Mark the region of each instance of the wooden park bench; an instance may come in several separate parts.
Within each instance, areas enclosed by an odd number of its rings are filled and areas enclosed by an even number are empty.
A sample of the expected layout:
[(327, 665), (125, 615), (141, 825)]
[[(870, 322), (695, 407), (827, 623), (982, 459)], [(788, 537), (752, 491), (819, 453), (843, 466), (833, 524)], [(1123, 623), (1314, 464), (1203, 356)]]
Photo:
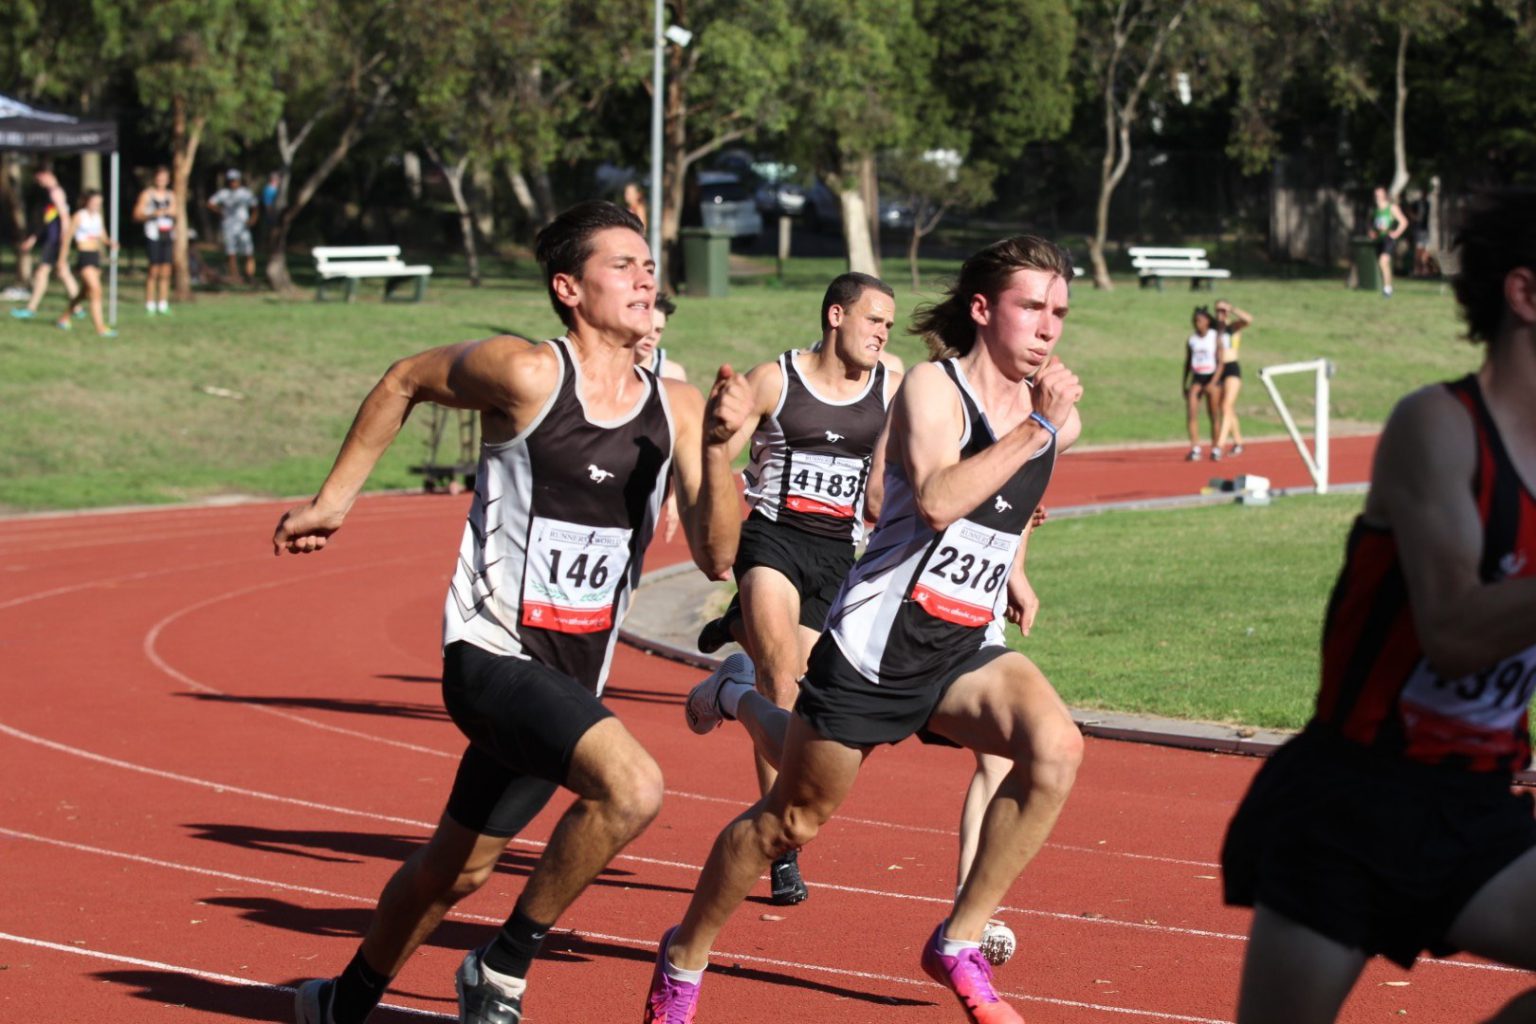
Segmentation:
[(407, 265), (400, 258), (400, 246), (359, 246), (345, 247), (325, 246), (312, 249), (319, 278), (316, 295), (317, 301), (325, 301), (327, 285), (344, 281), (346, 302), (355, 301), (358, 280), (365, 278), (385, 278), (385, 299), (389, 298), (398, 284), (405, 279), (415, 279), (415, 290), (409, 301), (420, 301), (424, 294), (427, 279), (433, 272), (432, 267), (423, 265)]
[(1192, 290), (1200, 287), (1203, 280), (1209, 289), (1213, 280), (1231, 278), (1230, 270), (1212, 268), (1206, 258), (1206, 250), (1202, 248), (1132, 247), (1128, 251), (1142, 287), (1152, 282), (1161, 291), (1163, 278), (1182, 278), (1190, 280)]

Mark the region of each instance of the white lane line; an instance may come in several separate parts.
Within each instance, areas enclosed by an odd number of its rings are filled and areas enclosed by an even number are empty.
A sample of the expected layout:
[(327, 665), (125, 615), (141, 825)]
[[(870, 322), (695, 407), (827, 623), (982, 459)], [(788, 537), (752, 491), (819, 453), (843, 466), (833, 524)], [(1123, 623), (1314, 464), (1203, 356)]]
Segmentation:
[[(429, 822), (309, 801), (237, 787), (134, 764), (41, 738), (0, 723), (0, 733), (59, 752), (115, 767), (225, 793), (331, 813), (416, 828), (430, 833), (435, 826)], [(1012, 906), (1003, 906), (998, 912), (1086, 925), (1116, 927), (1173, 936), (1245, 942), (1245, 935), (1198, 929), (1192, 929)], [(953, 898), (923, 895), (813, 881), (806, 884), (820, 890), (949, 907)], [(696, 874), (702, 870), (702, 865), (622, 853), (615, 860), (655, 867), (672, 868)], [(1511, 970), (1499, 965), (1421, 958), (1421, 963), (1489, 970)], [(516, 837), (511, 844), (542, 850), (547, 842)]]
[(240, 564), (245, 564), (245, 560), (226, 560), (155, 570), (148, 570), (112, 577), (105, 577), (54, 588), (5, 600), (0, 603), (0, 610), (6, 609), (35, 601), (71, 594), (99, 587), (114, 586), (177, 573), (198, 571)]
[[(30, 937), (0, 932), (0, 940), (107, 962), (151, 969), (168, 973), (184, 975), (212, 981), (292, 995), (296, 991), (293, 987), (225, 974), (70, 945), (66, 945)], [(454, 1021), (458, 1019), (457, 1015), (450, 1015), (382, 1002), (379, 1007), (402, 1013), (435, 1019)]]
[[(218, 603), (277, 587), (303, 582), (313, 578), (359, 572), (379, 565), (418, 560), (402, 558), (390, 563), (372, 563), (362, 566), (339, 567), (301, 577), (288, 578), (240, 588), (196, 602), (166, 616), (148, 629), (142, 644), (144, 654), (159, 671), (190, 688), (215, 696), (238, 698), (185, 674), (166, 661), (158, 652), (158, 642), (165, 629), (181, 618)], [(443, 759), (459, 760), (463, 750), (447, 751), (319, 721), (297, 713), (259, 704), (248, 704), (250, 709), (320, 730)], [(1051, 843), (1046, 847), (1073, 852), (1086, 852), (1156, 862), (1205, 868), (1218, 867), (1214, 863)], [(948, 837), (955, 836), (955, 830), (903, 824), (851, 816), (838, 816), (843, 823)], [(744, 810), (753, 801), (667, 789), (666, 796), (723, 804)]]
[[(322, 578), (369, 570), (385, 565), (424, 560), (424, 555), (353, 566), (342, 566), (240, 588), (185, 606), (156, 622), (147, 632), (142, 643), (143, 652), (152, 665), (164, 674), (190, 688), (210, 695), (227, 697), (231, 695), (199, 681), (181, 672), (167, 662), (157, 651), (158, 638), (168, 626), (185, 616), (219, 603), (263, 591)], [(435, 757), (457, 759), (461, 753), (451, 753), (413, 743), (388, 738), (323, 722), (283, 709), (255, 703), (247, 703), (248, 709), (335, 734), (344, 735)]]
[[(323, 896), (352, 903), (373, 904), (373, 898), (359, 896), (224, 872), (39, 836), (0, 827), (0, 834), (79, 851), (180, 871), (283, 890)], [(717, 950), (713, 955), (715, 963), (747, 962), (797, 971), (941, 990), (942, 986), (923, 979)], [(1027, 993), (1000, 990), (1001, 994), (1013, 999), (1059, 1006), (1193, 1024), (1230, 1024), (1226, 1021), (1166, 1012), (1083, 1002)], [(247, 979), (179, 968), (168, 965), (122, 957), (104, 957), (165, 970), (181, 971), (202, 977), (291, 993), (292, 987), (267, 984)], [(555, 928), (553, 932), (646, 950), (658, 949), (656, 941), (596, 932), (590, 930)], [(499, 926), (503, 918), (470, 914), (451, 909), (448, 916), (453, 919)], [(18, 938), (0, 933), (0, 939), (11, 939), (62, 951), (82, 953), (80, 948)]]

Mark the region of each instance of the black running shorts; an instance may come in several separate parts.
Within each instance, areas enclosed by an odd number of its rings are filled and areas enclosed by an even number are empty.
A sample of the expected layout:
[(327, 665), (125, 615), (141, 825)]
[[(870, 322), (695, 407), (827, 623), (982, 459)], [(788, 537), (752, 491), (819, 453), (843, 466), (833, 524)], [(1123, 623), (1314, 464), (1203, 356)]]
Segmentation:
[(1210, 384), (1216, 375), (1214, 373), (1193, 373), (1191, 376), (1191, 387), (1204, 387)]
[(1240, 379), (1242, 375), (1241, 370), (1240, 361), (1234, 360), (1223, 365), (1222, 370), (1223, 379), (1229, 378)]
[(82, 270), (86, 268), (99, 268), (102, 266), (101, 257), (102, 254), (98, 251), (80, 251), (78, 254), (77, 268)]
[(807, 721), (822, 737), (860, 748), (883, 744), (895, 744), (915, 734), (925, 742), (954, 746), (953, 742), (927, 730), (927, 723), (950, 686), (961, 676), (982, 667), (1009, 651), (1007, 647), (997, 644), (985, 646), (952, 662), (944, 672), (935, 676), (924, 686), (909, 688), (882, 687), (869, 681), (851, 665), (830, 634), (824, 634), (813, 647), (794, 711)]
[(1530, 794), (1512, 794), (1509, 777), (1479, 776), (1376, 754), (1313, 728), (1286, 744), (1260, 770), (1229, 827), (1222, 853), (1225, 900), (1233, 905), (1264, 906), (1339, 943), (1410, 967), (1422, 949), (1440, 957), (1455, 952), (1445, 934), (1465, 906), (1490, 880), (1536, 844), (1536, 821)]
[(447, 815), (463, 827), (485, 835), (512, 836), (522, 829), (566, 780), (575, 746), (590, 728), (613, 714), (591, 692), (573, 679), (532, 660), (494, 654), (460, 640), (444, 650), (443, 697), (448, 714), (470, 742), (460, 764), (447, 807)]
[[(817, 632), (822, 632), (832, 602), (855, 561), (853, 544), (845, 540), (818, 536), (768, 519), (754, 512), (743, 524), (734, 571), (738, 584), (753, 567), (768, 567), (784, 575), (800, 595), (800, 624)], [(732, 603), (739, 606), (739, 595)]]
[(146, 239), (148, 261), (151, 266), (167, 265), (173, 263), (173, 251), (174, 239), (168, 235), (153, 239)]

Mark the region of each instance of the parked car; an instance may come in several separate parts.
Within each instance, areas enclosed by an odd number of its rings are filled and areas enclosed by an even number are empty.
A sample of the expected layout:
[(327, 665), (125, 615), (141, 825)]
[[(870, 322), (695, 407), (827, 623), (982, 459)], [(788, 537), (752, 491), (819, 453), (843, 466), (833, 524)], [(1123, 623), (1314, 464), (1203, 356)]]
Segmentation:
[(763, 221), (751, 195), (738, 175), (719, 171), (702, 171), (698, 174), (702, 225), (708, 229), (726, 228), (733, 239), (754, 240), (763, 232)]
[[(804, 194), (804, 218), (808, 226), (814, 229), (831, 233), (841, 231), (842, 219), (841, 201), (838, 194), (819, 179), (812, 188)], [(912, 224), (912, 211), (909, 203), (899, 199), (881, 199), (880, 204), (880, 224), (883, 229), (909, 229)]]

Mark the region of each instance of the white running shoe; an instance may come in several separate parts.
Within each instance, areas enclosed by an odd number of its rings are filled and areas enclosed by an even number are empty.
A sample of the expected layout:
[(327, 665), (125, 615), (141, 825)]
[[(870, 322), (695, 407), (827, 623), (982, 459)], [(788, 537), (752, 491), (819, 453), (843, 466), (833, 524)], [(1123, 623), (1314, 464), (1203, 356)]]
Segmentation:
[(981, 940), (981, 952), (991, 966), (1001, 966), (1009, 960), (1016, 950), (1016, 938), (1011, 929), (1000, 920), (993, 919), (988, 921)]
[(729, 718), (720, 705), (720, 691), (728, 684), (742, 684), (750, 687), (755, 685), (755, 667), (746, 653), (736, 653), (727, 657), (718, 668), (690, 691), (685, 704), (685, 715), (690, 728), (695, 734), (704, 735), (718, 727), (724, 719)]
[(296, 1024), (334, 1024), (329, 1009), (334, 978), (308, 980), (300, 984), (295, 991), (295, 1016)]

